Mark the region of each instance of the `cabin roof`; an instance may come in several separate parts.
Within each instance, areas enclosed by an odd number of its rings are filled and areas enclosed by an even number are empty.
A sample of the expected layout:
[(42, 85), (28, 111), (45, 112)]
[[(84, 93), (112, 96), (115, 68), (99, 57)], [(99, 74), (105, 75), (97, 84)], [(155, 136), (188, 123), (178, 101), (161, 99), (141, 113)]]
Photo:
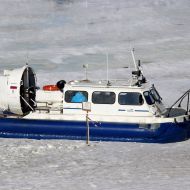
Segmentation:
[(74, 80), (67, 83), (67, 88), (73, 88), (77, 87), (81, 88), (85, 87), (83, 88), (117, 88), (134, 89), (146, 89), (150, 87), (150, 84), (146, 83), (147, 84), (143, 84), (140, 86), (136, 85), (132, 85), (132, 82), (128, 80), (109, 80), (111, 81), (103, 80), (92, 80), (94, 81), (88, 80)]

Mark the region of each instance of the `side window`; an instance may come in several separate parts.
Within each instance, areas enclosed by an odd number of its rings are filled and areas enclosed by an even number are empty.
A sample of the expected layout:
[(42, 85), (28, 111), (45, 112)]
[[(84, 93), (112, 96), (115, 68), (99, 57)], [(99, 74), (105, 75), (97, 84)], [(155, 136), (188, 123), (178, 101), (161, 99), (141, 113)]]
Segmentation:
[(70, 103), (78, 103), (87, 102), (88, 100), (88, 92), (84, 91), (66, 91), (65, 94), (65, 102)]
[(93, 91), (92, 98), (92, 102), (95, 104), (114, 104), (115, 102), (115, 100), (116, 96), (114, 92), (99, 91), (95, 91), (94, 93)]
[(140, 93), (132, 92), (122, 92), (120, 93), (119, 94), (118, 101), (120, 105), (142, 105), (144, 103), (142, 95)]

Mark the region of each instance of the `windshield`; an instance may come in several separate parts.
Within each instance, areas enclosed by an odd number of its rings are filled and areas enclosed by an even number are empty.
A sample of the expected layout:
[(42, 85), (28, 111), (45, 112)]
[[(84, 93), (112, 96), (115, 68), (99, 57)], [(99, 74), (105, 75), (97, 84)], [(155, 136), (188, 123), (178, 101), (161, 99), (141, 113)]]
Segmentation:
[(143, 93), (146, 101), (148, 105), (151, 105), (155, 103), (155, 101), (151, 93), (149, 92), (151, 91), (146, 91)]
[(161, 97), (155, 88), (153, 87), (150, 91), (151, 94), (155, 101), (161, 102), (159, 101), (161, 101)]
[(153, 86), (150, 90), (151, 91), (146, 91), (143, 93), (146, 101), (147, 103), (147, 104), (151, 105), (155, 103), (156, 102), (161, 102), (162, 99), (157, 91)]

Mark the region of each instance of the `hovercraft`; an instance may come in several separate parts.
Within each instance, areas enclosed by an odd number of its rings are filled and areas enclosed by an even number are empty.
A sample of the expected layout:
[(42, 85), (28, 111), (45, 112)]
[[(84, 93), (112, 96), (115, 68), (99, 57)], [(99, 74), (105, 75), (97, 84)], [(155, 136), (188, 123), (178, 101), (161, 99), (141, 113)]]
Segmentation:
[[(60, 139), (83, 140), (88, 139), (96, 141), (112, 141), (135, 142), (158, 143), (165, 143), (183, 141), (190, 138), (190, 111), (189, 113), (190, 89), (184, 94), (169, 108), (164, 105), (162, 99), (154, 85), (150, 85), (142, 73), (140, 62), (137, 64), (132, 50), (132, 54), (134, 61), (135, 69), (132, 73), (132, 78), (129, 82), (124, 81), (110, 80), (92, 81), (88, 80), (78, 81), (75, 80), (67, 83), (63, 80), (54, 85), (46, 86), (43, 90), (39, 90), (36, 86), (36, 76), (32, 68), (27, 65), (22, 68), (9, 71), (4, 71), (4, 75), (0, 77), (0, 106), (1, 110), (0, 127), (0, 137), (11, 138), (51, 139)], [(180, 106), (185, 103), (185, 109)]]

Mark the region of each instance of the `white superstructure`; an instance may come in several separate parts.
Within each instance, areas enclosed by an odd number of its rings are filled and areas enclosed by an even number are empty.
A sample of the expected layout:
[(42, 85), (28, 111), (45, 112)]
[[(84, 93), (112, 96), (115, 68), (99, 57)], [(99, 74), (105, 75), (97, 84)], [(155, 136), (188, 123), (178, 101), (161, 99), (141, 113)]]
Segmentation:
[[(91, 111), (89, 114), (93, 120), (102, 121), (113, 121), (117, 120), (121, 122), (126, 122), (127, 121), (131, 122), (136, 118), (138, 120), (144, 121), (148, 118), (153, 119), (160, 117), (165, 117), (167, 111), (162, 102), (161, 98), (154, 87), (146, 83), (139, 85), (131, 85), (131, 83), (128, 84), (124, 81), (109, 81), (109, 85), (106, 81), (73, 81), (66, 84), (63, 91), (61, 96), (60, 91), (56, 92), (40, 92), (41, 96), (50, 93), (48, 98), (44, 96), (44, 101), (42, 106), (42, 102), (37, 102), (38, 107), (35, 112), (32, 112), (24, 118), (41, 119), (48, 119), (71, 120), (84, 120), (85, 113), (82, 109), (82, 102), (91, 102)], [(42, 100), (43, 98), (38, 98), (38, 92), (36, 100), (40, 99)], [(57, 101), (54, 96), (56, 95)]]
[(82, 108), (82, 103), (87, 102), (91, 105), (91, 109), (88, 115), (92, 121), (102, 122), (139, 123), (152, 123), (173, 122), (176, 120), (184, 119), (186, 111), (180, 108), (170, 109), (165, 107), (160, 96), (155, 87), (147, 82), (141, 70), (140, 61), (137, 64), (134, 57), (134, 53), (132, 50), (132, 56), (135, 67), (135, 71), (132, 71), (132, 79), (128, 81), (124, 80), (100, 80), (92, 81), (87, 79), (79, 81), (74, 80), (67, 83), (63, 80), (59, 81), (56, 85), (48, 85), (42, 90), (37, 90), (35, 75), (32, 69), (27, 65), (23, 68), (10, 71), (5, 71), (3, 76), (0, 77), (1, 81), (0, 84), (0, 108), (2, 112), (7, 111), (21, 116), (25, 119), (41, 119), (54, 120), (85, 121), (86, 112)]

